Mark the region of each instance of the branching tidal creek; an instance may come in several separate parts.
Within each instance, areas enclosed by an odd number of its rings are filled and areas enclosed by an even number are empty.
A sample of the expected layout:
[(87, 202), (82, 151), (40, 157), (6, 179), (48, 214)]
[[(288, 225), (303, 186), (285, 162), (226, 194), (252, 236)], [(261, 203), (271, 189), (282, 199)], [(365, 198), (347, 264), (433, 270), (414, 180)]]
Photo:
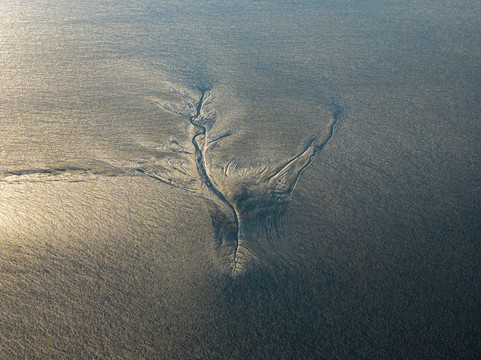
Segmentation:
[[(16, 183), (26, 181), (82, 181), (100, 176), (124, 176), (130, 174), (145, 176), (189, 192), (203, 199), (210, 216), (215, 239), (214, 243), (221, 268), (234, 277), (264, 263), (272, 252), (284, 226), (284, 210), (303, 170), (307, 168), (316, 154), (321, 151), (334, 134), (334, 128), (341, 113), (341, 107), (333, 105), (329, 125), (324, 131), (312, 135), (295, 155), (277, 165), (269, 164), (248, 168), (244, 168), (236, 164), (236, 159), (232, 159), (225, 164), (207, 164), (206, 153), (210, 146), (232, 135), (232, 131), (228, 131), (208, 141), (208, 131), (212, 128), (217, 116), (211, 106), (215, 98), (214, 92), (208, 89), (191, 90), (178, 88), (171, 85), (166, 96), (152, 99), (162, 110), (185, 121), (189, 141), (181, 142), (171, 138), (169, 145), (161, 144), (153, 150), (147, 149), (143, 160), (121, 166), (115, 158), (107, 167), (91, 168), (75, 165), (66, 167), (23, 169), (13, 169), (0, 175), (0, 182)], [(152, 152), (159, 156), (151, 157)]]

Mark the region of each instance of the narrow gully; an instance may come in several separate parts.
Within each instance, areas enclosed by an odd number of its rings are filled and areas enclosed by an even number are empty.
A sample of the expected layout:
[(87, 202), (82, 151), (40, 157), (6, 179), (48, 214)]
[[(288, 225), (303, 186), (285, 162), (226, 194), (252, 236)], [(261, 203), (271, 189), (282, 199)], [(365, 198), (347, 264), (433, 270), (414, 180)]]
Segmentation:
[(228, 201), (224, 195), (212, 182), (206, 170), (205, 160), (204, 155), (198, 143), (197, 138), (200, 136), (206, 136), (206, 127), (198, 120), (202, 120), (201, 112), (205, 99), (207, 91), (206, 89), (201, 89), (201, 96), (196, 108), (196, 113), (190, 118), (190, 122), (194, 127), (196, 131), (192, 139), (192, 143), (195, 149), (195, 159), (197, 171), (202, 180), (208, 189), (223, 203), (229, 208), (233, 216), (236, 229), (236, 233), (234, 251), (233, 257), (234, 261), (234, 266), (231, 272), (235, 273), (239, 259), (237, 253), (239, 245), (239, 218), (237, 212), (232, 204)]

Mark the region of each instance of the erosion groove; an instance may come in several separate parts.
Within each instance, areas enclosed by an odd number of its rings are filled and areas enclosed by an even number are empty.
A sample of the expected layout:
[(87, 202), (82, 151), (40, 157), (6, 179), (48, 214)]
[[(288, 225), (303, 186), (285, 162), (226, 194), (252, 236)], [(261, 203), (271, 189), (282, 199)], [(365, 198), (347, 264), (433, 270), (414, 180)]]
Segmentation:
[(213, 194), (215, 196), (230, 209), (234, 220), (236, 231), (233, 259), (234, 263), (232, 271), (235, 273), (237, 269), (238, 260), (239, 262), (237, 251), (238, 251), (239, 231), (239, 220), (238, 215), (233, 205), (228, 201), (224, 195), (212, 182), (207, 172), (203, 150), (199, 145), (198, 138), (202, 136), (205, 144), (206, 128), (203, 124), (203, 118), (201, 114), (203, 104), (206, 94), (207, 89), (202, 89), (200, 99), (196, 108), (196, 112), (189, 120), (195, 129), (195, 134), (192, 139), (192, 143), (195, 149), (195, 160), (198, 174), (205, 185)]

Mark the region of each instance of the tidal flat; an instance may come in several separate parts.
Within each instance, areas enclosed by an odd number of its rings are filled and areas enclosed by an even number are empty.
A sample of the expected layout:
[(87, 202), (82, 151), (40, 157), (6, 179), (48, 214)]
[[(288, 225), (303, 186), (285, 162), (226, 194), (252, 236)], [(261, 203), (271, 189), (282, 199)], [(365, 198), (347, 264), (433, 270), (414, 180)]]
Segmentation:
[(481, 6), (475, 1), (286, 1), (160, 1), (93, 0), (76, 4), (60, 0), (13, 0), (0, 4), (0, 359), (369, 359), (378, 358), (475, 359), (480, 352), (481, 196), (481, 40)]

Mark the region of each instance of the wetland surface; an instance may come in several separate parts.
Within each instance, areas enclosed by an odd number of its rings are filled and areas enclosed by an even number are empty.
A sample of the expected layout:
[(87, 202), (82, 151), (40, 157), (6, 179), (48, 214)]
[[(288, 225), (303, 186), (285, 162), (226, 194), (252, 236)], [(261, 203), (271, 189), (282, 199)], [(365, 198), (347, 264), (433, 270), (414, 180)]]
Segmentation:
[(272, 359), (477, 358), (480, 348), (481, 133), (481, 6), (475, 1), (243, 1), (121, 1), (93, 0), (76, 3), (60, 0), (13, 0), (0, 3), (0, 359), (57, 359)]

